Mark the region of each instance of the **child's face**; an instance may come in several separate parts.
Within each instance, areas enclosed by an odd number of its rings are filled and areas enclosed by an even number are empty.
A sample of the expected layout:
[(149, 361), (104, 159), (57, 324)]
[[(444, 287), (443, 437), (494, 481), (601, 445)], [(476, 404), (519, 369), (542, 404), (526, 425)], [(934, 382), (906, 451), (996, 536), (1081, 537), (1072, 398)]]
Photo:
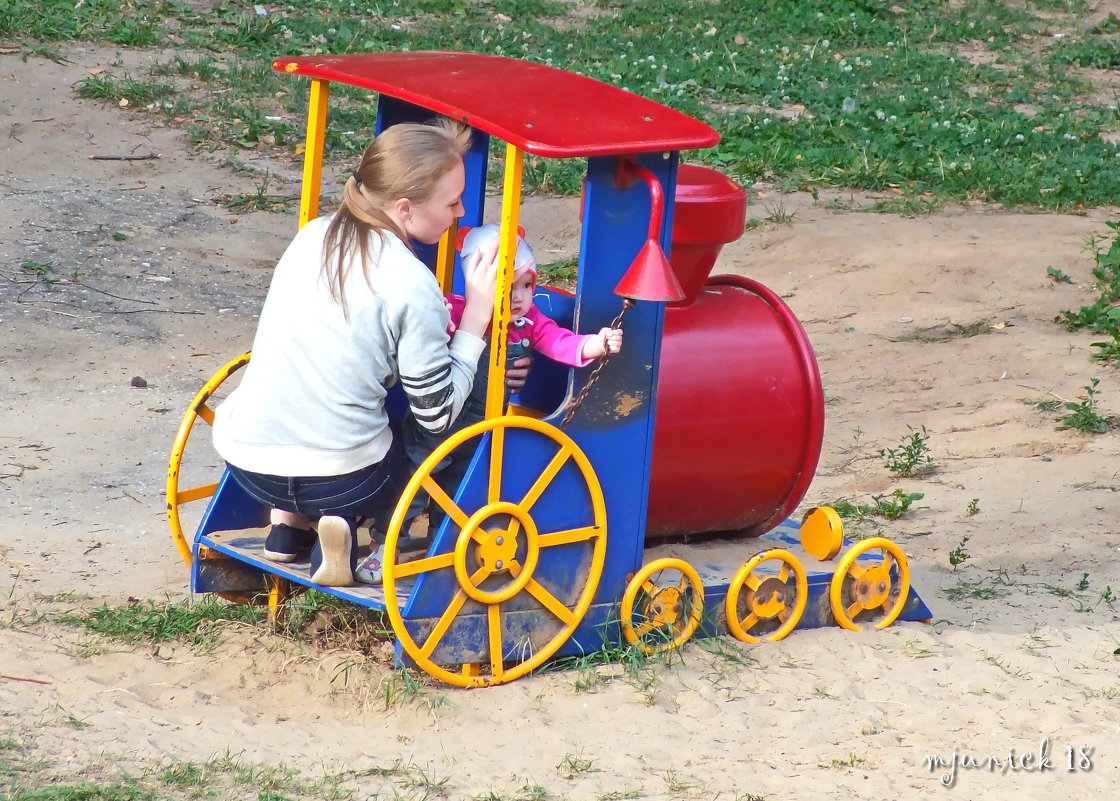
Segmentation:
[(526, 315), (532, 305), (534, 293), (534, 285), (533, 274), (527, 270), (514, 278), (511, 294), (511, 320), (515, 320)]

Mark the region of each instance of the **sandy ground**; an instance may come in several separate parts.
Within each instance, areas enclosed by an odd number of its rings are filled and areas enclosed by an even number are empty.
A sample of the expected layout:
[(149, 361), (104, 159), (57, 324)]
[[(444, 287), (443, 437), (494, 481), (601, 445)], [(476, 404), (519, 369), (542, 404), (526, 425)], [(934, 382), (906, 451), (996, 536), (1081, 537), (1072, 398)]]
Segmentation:
[[(898, 488), (925, 494), (904, 519), (884, 524), (883, 533), (902, 544), (934, 621), (854, 634), (835, 628), (799, 631), (779, 643), (685, 647), (682, 661), (649, 665), (638, 678), (615, 671), (549, 673), (478, 692), (429, 687), (413, 700), (379, 703), (396, 679), (388, 667), (286, 641), (254, 627), (231, 628), (216, 648), (120, 646), (41, 620), (37, 614), (137, 599), (184, 600), (187, 574), (167, 535), (163, 495), (167, 455), (186, 404), (217, 367), (248, 347), (273, 262), (294, 230), (294, 214), (232, 214), (215, 202), (217, 193), (253, 192), (262, 173), (235, 173), (213, 156), (189, 156), (183, 135), (138, 114), (76, 100), (70, 87), (89, 69), (145, 56), (86, 50), (65, 65), (0, 55), (0, 327), (0, 735), (38, 763), (32, 784), (231, 755), (248, 764), (288, 765), (310, 776), (356, 771), (357, 797), (410, 798), (572, 798), (1005, 798), (1104, 797), (1120, 766), (1119, 657), (1116, 433), (1090, 437), (1060, 427), (1031, 403), (1047, 398), (1074, 399), (1092, 376), (1099, 376), (1103, 411), (1120, 412), (1117, 374), (1088, 360), (1091, 336), (1066, 332), (1053, 317), (1092, 300), (1085, 237), (1106, 232), (1107, 209), (1073, 217), (959, 208), (913, 219), (844, 210), (876, 199), (837, 194), (835, 203), (755, 189), (750, 217), (796, 213), (789, 225), (765, 223), (725, 249), (716, 271), (750, 275), (783, 295), (804, 324), (816, 350), (828, 403), (823, 457), (804, 506), (847, 498), (862, 502)], [(573, 247), (577, 206), (567, 199), (530, 202), (523, 223), (550, 251)], [(924, 426), (937, 470), (923, 479), (895, 479), (876, 454)], [(270, 164), (271, 192), (297, 194), (298, 164)], [(955, 754), (1008, 760), (1011, 766), (951, 769)], [(952, 568), (948, 556), (967, 536), (968, 561)], [(26, 261), (48, 266), (56, 284), (20, 268)], [(1048, 265), (1074, 276), (1072, 286), (1048, 280)], [(125, 161), (90, 158), (145, 154), (160, 158)]]

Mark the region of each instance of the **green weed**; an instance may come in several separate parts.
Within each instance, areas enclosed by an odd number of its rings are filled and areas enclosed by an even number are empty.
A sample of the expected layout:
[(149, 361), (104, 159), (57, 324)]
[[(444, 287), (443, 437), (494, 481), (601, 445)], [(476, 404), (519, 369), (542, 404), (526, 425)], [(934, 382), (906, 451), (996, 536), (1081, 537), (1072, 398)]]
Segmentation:
[(269, 195), (267, 191), (270, 180), (270, 175), (267, 170), (253, 194), (219, 195), (218, 199), (221, 204), (231, 211), (241, 213), (254, 211), (283, 212), (288, 210), (293, 202), (297, 200), (297, 196), (285, 196)]
[(568, 779), (572, 779), (589, 772), (596, 772), (599, 770), (594, 765), (594, 760), (573, 754), (565, 754), (556, 767), (557, 773), (564, 778)]
[(966, 507), (966, 515), (973, 516), (980, 512), (980, 498), (972, 498), (968, 503)]
[(843, 769), (864, 767), (867, 764), (867, 760), (851, 752), (847, 757), (842, 759), (836, 758), (832, 759), (830, 765), (834, 769)]
[(1061, 405), (1061, 401), (1053, 398), (1046, 398), (1031, 402), (1032, 406), (1039, 411), (1046, 413), (1051, 413), (1058, 410)]
[(910, 493), (898, 487), (890, 495), (873, 495), (870, 503), (860, 503), (845, 499), (841, 499), (827, 503), (843, 518), (852, 522), (856, 528), (869, 524), (877, 527), (874, 518), (884, 518), (890, 520), (901, 518), (909, 511), (913, 503), (924, 498), (924, 493)]
[(1071, 277), (1059, 269), (1055, 268), (1052, 266), (1047, 266), (1047, 274), (1054, 283), (1061, 283), (1072, 284), (1073, 282)]
[(900, 477), (915, 477), (930, 473), (935, 469), (932, 458), (929, 453), (928, 432), (924, 424), (919, 431), (908, 425), (909, 432), (898, 448), (879, 449), (878, 455), (883, 461), (889, 472)]
[(1098, 398), (1099, 392), (1097, 388), (1099, 384), (1099, 379), (1094, 377), (1089, 384), (1083, 387), (1084, 393), (1084, 399), (1077, 401), (1067, 401), (1063, 405), (1068, 412), (1060, 417), (1059, 421), (1063, 426), (1074, 429), (1084, 434), (1103, 433), (1107, 432), (1111, 423), (1111, 416), (1100, 412)]
[(1010, 594), (1010, 590), (996, 582), (986, 579), (981, 579), (973, 582), (959, 581), (957, 585), (941, 589), (942, 594), (951, 601), (959, 601), (967, 599), (978, 600), (993, 600), (1003, 598)]
[(966, 534), (960, 541), (956, 547), (949, 552), (948, 559), (951, 566), (955, 568), (967, 561), (971, 556), (965, 547), (970, 538)]
[(766, 208), (767, 213), (764, 218), (766, 221), (776, 225), (792, 225), (797, 215), (797, 210), (789, 211), (781, 201), (775, 204)]

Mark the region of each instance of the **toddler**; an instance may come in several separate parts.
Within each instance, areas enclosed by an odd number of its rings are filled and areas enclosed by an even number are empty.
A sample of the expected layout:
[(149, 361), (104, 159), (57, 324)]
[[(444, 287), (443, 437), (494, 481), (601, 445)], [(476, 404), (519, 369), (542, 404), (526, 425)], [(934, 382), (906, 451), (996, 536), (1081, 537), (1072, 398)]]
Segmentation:
[[(598, 333), (581, 335), (559, 325), (543, 313), (534, 303), (537, 276), (535, 255), (520, 231), (514, 263), (514, 276), (511, 294), (511, 322), (508, 330), (507, 361), (512, 361), (534, 350), (558, 362), (575, 367), (584, 367), (605, 354), (619, 352), (622, 344), (622, 329), (602, 328)], [(445, 431), (435, 434), (420, 426), (410, 415), (403, 424), (403, 443), (413, 473), (433, 450), (450, 435), (484, 419), (489, 360), (484, 356), (480, 360), (472, 391), (455, 422)], [(458, 448), (432, 469), (432, 476), (451, 494), (461, 481), (473, 454)], [(499, 236), (499, 226), (494, 223), (472, 228), (460, 228), (457, 247), (463, 257), (492, 247)], [(376, 546), (369, 556), (359, 564), (355, 574), (358, 580), (373, 584), (382, 582), (383, 544)], [(411, 522), (427, 505), (427, 495), (420, 490), (414, 498), (397, 543), (402, 550), (408, 550), (411, 544), (407, 535)], [(466, 300), (460, 295), (448, 295), (446, 300), (451, 320), (449, 335), (453, 334), (462, 318)], [(447, 514), (433, 503), (429, 509), (428, 536), (430, 541)]]

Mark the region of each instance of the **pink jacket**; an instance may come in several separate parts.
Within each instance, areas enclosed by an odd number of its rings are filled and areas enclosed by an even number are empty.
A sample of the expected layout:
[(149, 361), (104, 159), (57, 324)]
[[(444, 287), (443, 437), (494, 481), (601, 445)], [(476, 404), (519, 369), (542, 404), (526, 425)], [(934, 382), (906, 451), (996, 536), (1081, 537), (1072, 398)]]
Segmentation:
[[(562, 327), (545, 315), (534, 303), (525, 316), (510, 323), (507, 340), (512, 343), (527, 340), (530, 348), (560, 363), (575, 367), (583, 367), (595, 360), (580, 358), (583, 342), (592, 335), (580, 335)], [(450, 313), (452, 322), (457, 328), (462, 316), (465, 300), (461, 295), (450, 295), (446, 298), (450, 306)]]

